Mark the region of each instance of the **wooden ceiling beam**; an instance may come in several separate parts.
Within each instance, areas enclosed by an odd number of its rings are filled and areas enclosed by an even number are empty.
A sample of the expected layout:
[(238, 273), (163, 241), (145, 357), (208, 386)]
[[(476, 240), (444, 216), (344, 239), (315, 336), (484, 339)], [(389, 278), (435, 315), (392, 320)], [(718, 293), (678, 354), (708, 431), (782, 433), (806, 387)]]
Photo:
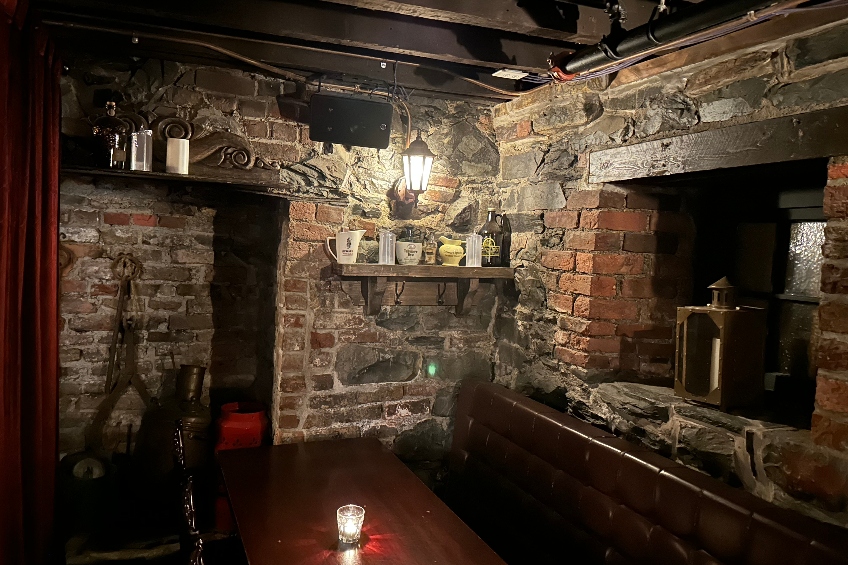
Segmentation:
[(589, 183), (602, 183), (746, 166), (826, 157), (848, 153), (848, 136), (844, 135), (844, 124), (848, 122), (848, 106), (839, 107), (683, 135), (592, 152), (589, 158)]
[(388, 58), (394, 55), (414, 57), (457, 64), (496, 69), (507, 67), (533, 72), (546, 72), (548, 54), (573, 48), (574, 44), (557, 40), (524, 36), (519, 34), (455, 23), (429, 20), (383, 12), (378, 12), (311, 0), (252, 0), (248, 2), (233, 2), (229, 0), (151, 0), (119, 3), (105, 0), (47, 0), (39, 6), (52, 19), (65, 15), (87, 15), (110, 19), (117, 25), (150, 24), (184, 28), (190, 31), (227, 31), (248, 36), (269, 38), (276, 37), (381, 52)]
[[(370, 10), (400, 14), (417, 18), (469, 25), (520, 33), (526, 35), (586, 44), (596, 43), (610, 32), (610, 20), (603, 8), (604, 0), (576, 0), (569, 2), (556, 2), (552, 0), (544, 0), (521, 2), (517, 0), (320, 0), (325, 3), (340, 4)], [(622, 4), (627, 12), (627, 21), (623, 27), (630, 29), (646, 23), (657, 3), (647, 0), (623, 0)]]

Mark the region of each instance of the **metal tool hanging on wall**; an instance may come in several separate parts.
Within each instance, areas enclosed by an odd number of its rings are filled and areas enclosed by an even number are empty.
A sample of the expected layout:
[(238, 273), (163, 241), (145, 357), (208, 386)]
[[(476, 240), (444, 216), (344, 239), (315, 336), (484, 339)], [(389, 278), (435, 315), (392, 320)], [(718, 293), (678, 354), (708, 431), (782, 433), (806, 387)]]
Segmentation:
[[(102, 447), (104, 425), (121, 396), (130, 386), (134, 387), (147, 407), (152, 402), (145, 386), (136, 373), (136, 348), (134, 319), (125, 317), (126, 305), (131, 293), (131, 282), (140, 276), (142, 269), (140, 261), (131, 254), (121, 253), (113, 262), (111, 268), (114, 275), (119, 281), (118, 297), (109, 350), (105, 390), (106, 396), (98, 406), (96, 414), (86, 433), (86, 445), (89, 450), (100, 451)], [(118, 354), (119, 340), (125, 345), (125, 358), (120, 367), (120, 375), (116, 383), (114, 377)]]

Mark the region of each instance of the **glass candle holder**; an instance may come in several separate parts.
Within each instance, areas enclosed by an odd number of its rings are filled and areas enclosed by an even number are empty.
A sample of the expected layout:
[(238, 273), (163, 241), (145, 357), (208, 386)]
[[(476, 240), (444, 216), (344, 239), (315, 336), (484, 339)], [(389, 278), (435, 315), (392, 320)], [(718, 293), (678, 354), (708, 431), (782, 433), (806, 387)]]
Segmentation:
[(339, 540), (344, 543), (355, 543), (359, 541), (360, 535), (365, 513), (365, 509), (356, 505), (347, 505), (337, 509), (337, 519), (339, 535)]

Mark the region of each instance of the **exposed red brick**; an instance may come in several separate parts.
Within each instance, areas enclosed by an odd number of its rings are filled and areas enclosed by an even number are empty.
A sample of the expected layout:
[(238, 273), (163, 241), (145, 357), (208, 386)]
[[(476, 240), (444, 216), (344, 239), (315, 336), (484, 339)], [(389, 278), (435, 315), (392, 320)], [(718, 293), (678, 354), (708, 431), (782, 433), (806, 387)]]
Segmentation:
[(572, 229), (577, 228), (579, 219), (579, 211), (560, 210), (558, 211), (548, 211), (544, 213), (544, 225), (549, 228), (559, 228)]
[(671, 339), (674, 334), (674, 328), (670, 326), (665, 326), (646, 324), (631, 324), (627, 325), (619, 325), (616, 330), (616, 335), (632, 338), (647, 339)]
[(516, 132), (516, 139), (519, 139), (527, 137), (532, 133), (532, 123), (528, 118), (517, 123), (515, 128)]
[(827, 331), (848, 334), (848, 303), (839, 302), (825, 301), (820, 306), (818, 310), (819, 316), (819, 326), (822, 331)]
[(559, 284), (559, 288), (564, 292), (594, 296), (605, 296), (610, 297), (616, 295), (616, 282), (615, 278), (607, 276), (587, 275), (569, 273), (565, 273), (560, 277)]
[(301, 352), (288, 352), (281, 355), (280, 360), (280, 371), (295, 371), (299, 372), (303, 370), (304, 360), (304, 354)]
[(131, 218), (133, 224), (139, 226), (149, 227), (153, 227), (157, 225), (157, 215), (141, 214), (133, 214)]
[(288, 123), (272, 122), (270, 125), (270, 136), (272, 139), (286, 142), (297, 142), (298, 140), (299, 133), (297, 125), (292, 123)]
[(295, 221), (291, 221), (289, 227), (290, 235), (293, 239), (303, 241), (323, 242), (328, 237), (334, 237), (334, 232), (330, 228), (320, 225)]
[(287, 414), (283, 415), (278, 415), (278, 427), (281, 429), (295, 429), (299, 427), (300, 421), (298, 415)]
[(617, 251), (621, 249), (622, 235), (618, 233), (606, 232), (570, 231), (565, 234), (563, 243), (565, 248), (571, 249), (593, 251)]
[(638, 318), (638, 308), (635, 302), (592, 297), (581, 296), (575, 299), (574, 308), (574, 315), (589, 319), (614, 320), (634, 320)]
[(825, 217), (833, 219), (837, 219), (848, 218), (848, 185), (834, 186), (826, 186), (824, 193), (824, 200), (823, 209)]
[(622, 250), (630, 252), (660, 254), (676, 254), (678, 247), (678, 235), (669, 233), (649, 234), (629, 233), (625, 233), (623, 243)]
[(604, 190), (574, 190), (569, 194), (566, 207), (570, 210), (576, 210), (606, 208), (624, 208), (626, 199), (625, 194), (621, 193)]
[(828, 167), (828, 179), (835, 180), (839, 179), (848, 178), (848, 163), (831, 163)]
[(302, 202), (291, 202), (289, 209), (289, 218), (292, 220), (297, 220), (310, 221), (315, 219), (316, 209), (316, 205), (312, 203)]
[[(816, 383), (816, 404), (819, 408), (839, 413), (848, 414), (848, 381), (828, 378), (819, 374)], [(846, 359), (848, 357), (848, 348), (845, 352)]]
[(431, 188), (426, 191), (424, 196), (427, 200), (433, 202), (446, 203), (450, 202), (455, 198), (456, 194), (456, 190), (440, 190)]
[(363, 234), (367, 237), (372, 237), (376, 236), (376, 223), (372, 221), (365, 220), (361, 218), (357, 218), (351, 222), (351, 229), (363, 229), (367, 233)]
[(332, 374), (324, 374), (320, 375), (314, 375), (310, 377), (311, 386), (313, 391), (322, 391), (331, 390), (334, 385), (334, 380)]
[(831, 225), (826, 226), (825, 231), (825, 243), (823, 247), (823, 254), (826, 259), (848, 259), (848, 226), (838, 225), (834, 225), (831, 221)]
[(305, 279), (298, 279), (286, 278), (284, 282), (283, 287), (285, 292), (306, 293), (308, 286), (308, 281)]
[(576, 271), (587, 273), (633, 275), (642, 273), (644, 265), (643, 255), (617, 254), (601, 254), (577, 253), (576, 260)]
[(431, 406), (431, 400), (426, 398), (418, 400), (406, 400), (399, 402), (395, 402), (387, 403), (385, 407), (385, 417), (390, 418), (398, 416), (429, 414)]
[(675, 282), (671, 281), (646, 278), (627, 278), (622, 281), (621, 296), (627, 298), (652, 298), (656, 297), (669, 298), (674, 298), (677, 294), (677, 288)]
[(303, 376), (292, 376), (288, 377), (280, 377), (279, 384), (280, 392), (287, 393), (292, 393), (304, 391), (306, 388), (306, 383)]
[(300, 328), (304, 327), (305, 320), (305, 316), (301, 315), (293, 314), (286, 314), (281, 317), (281, 327), (286, 328)]
[(86, 281), (70, 279), (62, 279), (60, 282), (60, 290), (62, 295), (87, 293), (88, 286)]
[(314, 349), (323, 349), (330, 348), (334, 347), (335, 343), (335, 336), (331, 333), (311, 332), (311, 347)]
[(547, 268), (561, 270), (573, 270), (575, 266), (575, 253), (570, 251), (555, 251), (546, 249), (542, 251), (541, 258), (541, 265)]
[(60, 311), (64, 313), (70, 313), (89, 314), (97, 311), (97, 306), (85, 299), (78, 299), (63, 297), (60, 302)]
[(118, 287), (117, 283), (102, 283), (98, 284), (92, 284), (89, 291), (90, 296), (94, 297), (97, 296), (116, 296), (118, 291)]
[(812, 417), (812, 427), (811, 436), (814, 442), (823, 446), (842, 451), (848, 451), (848, 417), (842, 417), (835, 415), (827, 415), (819, 413), (814, 413)]
[(569, 295), (548, 292), (547, 299), (548, 307), (558, 312), (565, 313), (571, 313), (573, 307), (574, 297)]
[(175, 229), (185, 229), (187, 221), (185, 217), (175, 216), (159, 216), (159, 226), (164, 228)]
[(125, 213), (112, 213), (104, 212), (103, 216), (103, 220), (104, 224), (113, 225), (129, 225), (130, 221), (130, 215)]
[(443, 175), (432, 175), (429, 180), (429, 185), (434, 186), (452, 189), (456, 189), (459, 187), (460, 183), (459, 179), (455, 177)]
[(563, 347), (558, 346), (554, 348), (554, 354), (557, 359), (563, 362), (579, 366), (586, 366), (589, 360), (589, 354), (585, 352), (576, 351)]
[(822, 275), (821, 288), (822, 292), (830, 294), (848, 294), (848, 267), (843, 266), (830, 263), (825, 263), (822, 268)]
[(104, 249), (100, 245), (88, 244), (66, 243), (63, 245), (70, 250), (77, 258), (83, 257), (96, 258), (102, 257), (104, 253)]
[(619, 339), (609, 338), (600, 338), (594, 337), (588, 339), (586, 350), (591, 352), (614, 353), (619, 353), (621, 349), (621, 342)]
[(316, 212), (316, 219), (320, 222), (341, 225), (344, 221), (344, 208), (342, 207), (332, 206), (324, 204), (318, 204)]
[(284, 304), (286, 309), (295, 311), (306, 310), (308, 309), (308, 301), (305, 295), (301, 294), (286, 294), (284, 300)]
[(580, 226), (586, 229), (605, 229), (621, 231), (640, 232), (646, 231), (648, 227), (649, 214), (645, 212), (637, 211), (588, 210), (581, 213)]
[(265, 121), (251, 120), (245, 120), (243, 123), (244, 131), (247, 137), (254, 138), (268, 138), (268, 125)]
[(377, 343), (381, 342), (381, 337), (379, 333), (375, 331), (352, 331), (348, 330), (339, 332), (339, 342), (352, 343)]
[(278, 404), (278, 408), (281, 412), (298, 410), (303, 404), (303, 397), (300, 395), (294, 395), (288, 396), (280, 396)]

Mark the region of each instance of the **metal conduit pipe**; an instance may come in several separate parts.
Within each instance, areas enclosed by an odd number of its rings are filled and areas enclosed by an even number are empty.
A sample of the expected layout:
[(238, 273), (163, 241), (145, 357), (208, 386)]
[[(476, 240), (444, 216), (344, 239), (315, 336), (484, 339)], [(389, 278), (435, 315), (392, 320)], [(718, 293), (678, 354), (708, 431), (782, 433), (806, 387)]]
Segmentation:
[(569, 59), (564, 70), (571, 74), (583, 73), (677, 40), (737, 18), (743, 17), (749, 13), (775, 4), (775, 0), (716, 0), (695, 5), (628, 31), (619, 38), (606, 38), (596, 45), (580, 50)]

